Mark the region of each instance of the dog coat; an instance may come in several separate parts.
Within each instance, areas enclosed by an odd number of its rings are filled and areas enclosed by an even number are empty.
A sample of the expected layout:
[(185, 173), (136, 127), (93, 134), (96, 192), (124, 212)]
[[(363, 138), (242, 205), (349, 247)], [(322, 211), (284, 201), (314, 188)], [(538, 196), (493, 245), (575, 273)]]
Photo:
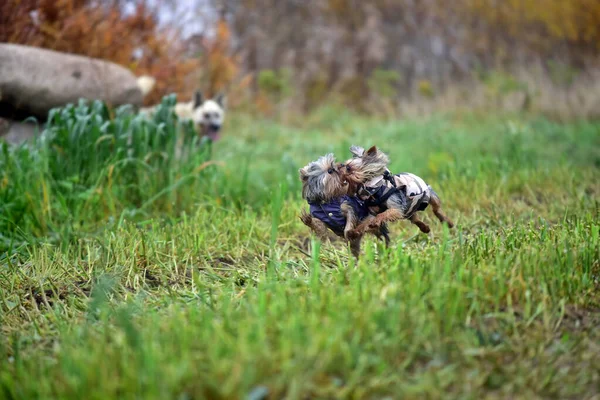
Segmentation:
[(402, 173), (394, 175), (395, 179), (400, 182), (400, 186), (406, 186), (405, 193), (410, 203), (406, 214), (408, 218), (417, 211), (421, 211), (426, 209), (429, 203), (430, 197), (430, 192), (431, 188), (419, 177), (411, 173)]
[(430, 187), (419, 177), (410, 173), (402, 173), (393, 175), (387, 170), (385, 175), (379, 176), (364, 184), (365, 191), (364, 195), (369, 196), (365, 203), (368, 207), (379, 207), (381, 212), (386, 210), (384, 203), (393, 195), (399, 195), (403, 205), (403, 214), (408, 220), (415, 212), (425, 210), (429, 204), (430, 194)]
[(343, 236), (346, 223), (346, 219), (341, 210), (341, 206), (343, 202), (348, 202), (354, 211), (359, 221), (368, 216), (369, 212), (368, 208), (363, 201), (355, 197), (345, 195), (333, 199), (326, 203), (313, 203), (309, 202), (310, 208), (310, 214), (324, 223), (335, 233), (340, 236)]

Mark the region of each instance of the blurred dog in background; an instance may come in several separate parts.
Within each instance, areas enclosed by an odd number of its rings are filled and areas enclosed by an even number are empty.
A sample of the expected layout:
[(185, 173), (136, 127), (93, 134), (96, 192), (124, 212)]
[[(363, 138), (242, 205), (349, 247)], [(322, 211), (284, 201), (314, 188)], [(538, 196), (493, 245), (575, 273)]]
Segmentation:
[[(187, 102), (178, 102), (174, 108), (174, 112), (180, 120), (191, 120), (199, 136), (206, 137), (212, 141), (216, 141), (220, 139), (220, 134), (225, 118), (226, 98), (224, 94), (219, 94), (212, 99), (205, 99), (200, 91), (196, 91), (191, 101)], [(151, 91), (155, 83), (154, 77), (142, 76), (137, 81), (138, 85), (144, 96)], [(150, 115), (154, 113), (156, 106), (141, 109), (139, 113)]]

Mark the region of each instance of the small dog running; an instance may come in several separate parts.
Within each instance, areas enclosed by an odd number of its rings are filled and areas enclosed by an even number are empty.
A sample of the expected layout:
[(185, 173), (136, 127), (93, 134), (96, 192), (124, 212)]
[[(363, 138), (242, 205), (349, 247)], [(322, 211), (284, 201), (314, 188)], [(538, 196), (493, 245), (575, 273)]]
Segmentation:
[(430, 233), (430, 227), (418, 217), (417, 212), (423, 211), (430, 205), (435, 215), (441, 222), (445, 222), (451, 229), (455, 224), (444, 214), (441, 208), (441, 200), (435, 191), (419, 177), (410, 173), (392, 174), (387, 167), (389, 163), (389, 157), (375, 146), (366, 151), (360, 146), (353, 146), (349, 149), (354, 156), (344, 164), (339, 165), (340, 175), (350, 184), (349, 194), (357, 196), (370, 208), (371, 214), (375, 216), (364, 221), (351, 235), (360, 235), (367, 229), (373, 229), (384, 223), (396, 221), (402, 219), (408, 219), (424, 233)]
[(441, 210), (441, 201), (435, 191), (419, 177), (410, 173), (392, 174), (387, 167), (389, 163), (389, 157), (374, 146), (366, 151), (362, 147), (352, 146), (350, 150), (353, 157), (344, 163), (336, 165), (334, 156), (329, 154), (299, 170), (303, 197), (310, 204), (310, 214), (302, 211), (301, 220), (322, 239), (327, 238), (328, 230), (347, 240), (354, 256), (358, 258), (362, 237), (367, 233), (375, 234), (379, 238), (383, 238), (388, 246), (390, 240), (386, 223), (407, 218), (424, 233), (430, 233), (430, 227), (418, 217), (417, 212), (425, 210), (431, 204), (433, 212), (439, 220), (452, 228), (454, 224)]

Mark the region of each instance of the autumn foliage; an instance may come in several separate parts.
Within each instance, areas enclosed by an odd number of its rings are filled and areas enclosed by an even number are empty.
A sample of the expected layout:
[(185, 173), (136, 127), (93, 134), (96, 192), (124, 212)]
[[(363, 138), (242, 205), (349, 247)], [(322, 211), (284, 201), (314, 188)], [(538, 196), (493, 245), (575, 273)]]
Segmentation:
[(215, 39), (204, 44), (205, 52), (205, 56), (202, 63), (203, 67), (202, 69), (209, 86), (206, 88), (208, 96), (214, 96), (222, 89), (229, 86), (239, 73), (239, 67), (235, 58), (231, 56), (231, 51), (230, 47), (231, 39), (231, 33), (225, 19), (222, 17), (217, 21)]
[(569, 50), (568, 56), (575, 63), (581, 62), (585, 56), (597, 55), (600, 48), (600, 3), (596, 0), (460, 0), (456, 3), (463, 12), (460, 18), (469, 30), (473, 47), (480, 52), (490, 51), (501, 54), (505, 60), (510, 58), (511, 49), (526, 48), (532, 54), (542, 55), (546, 57), (561, 56), (560, 50)]
[(157, 83), (152, 93), (145, 100), (147, 104), (157, 103), (164, 94), (174, 92), (190, 97), (194, 85), (189, 85), (190, 74), (198, 69), (197, 60), (183, 57), (184, 45), (178, 36), (158, 29), (156, 17), (146, 1), (138, 1), (134, 11), (126, 16), (121, 2), (109, 2), (82, 0), (4, 0), (0, 5), (0, 42), (23, 44), (104, 59), (129, 67), (138, 77), (145, 74), (156, 78)]
[[(452, 86), (466, 87), (475, 80), (490, 94), (522, 92), (528, 106), (533, 92), (555, 85), (571, 100), (573, 110), (581, 109), (579, 92), (574, 95), (568, 91), (588, 89), (593, 70), (600, 65), (600, 2), (596, 0), (448, 0), (315, 0), (307, 3), (294, 0), (189, 0), (185, 1), (211, 16), (201, 24), (205, 30), (186, 39), (181, 34), (184, 22), (174, 20), (168, 30), (158, 25), (156, 4), (176, 5), (172, 0), (5, 0), (0, 2), (0, 41), (25, 44), (106, 59), (128, 67), (137, 75), (150, 75), (156, 78), (157, 86), (146, 99), (146, 104), (154, 104), (165, 94), (176, 92), (185, 100), (199, 87), (209, 96), (225, 90), (234, 104), (245, 104), (265, 113), (277, 112), (281, 107), (290, 107), (289, 99), (293, 98), (295, 110), (307, 110), (333, 98), (360, 110), (366, 104), (371, 110), (392, 109), (400, 102), (433, 101)], [(535, 75), (537, 89), (523, 81), (523, 69)], [(457, 103), (472, 97), (472, 91), (467, 87), (466, 92), (450, 102)], [(537, 97), (554, 98), (556, 92)], [(594, 99), (590, 98), (589, 109), (595, 107)]]

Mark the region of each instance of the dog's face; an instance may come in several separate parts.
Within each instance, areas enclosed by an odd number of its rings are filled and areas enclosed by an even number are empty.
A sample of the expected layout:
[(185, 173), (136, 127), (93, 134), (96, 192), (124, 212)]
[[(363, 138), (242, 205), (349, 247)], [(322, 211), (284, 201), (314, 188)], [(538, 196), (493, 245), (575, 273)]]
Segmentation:
[(348, 187), (346, 181), (340, 173), (336, 164), (334, 154), (328, 154), (311, 163), (299, 170), (300, 178), (302, 182), (302, 195), (304, 199), (310, 202), (325, 202), (337, 197), (347, 194)]
[(339, 165), (338, 169), (343, 179), (354, 184), (362, 184), (378, 176), (382, 175), (386, 172), (389, 161), (388, 156), (374, 146), (365, 151), (363, 147), (353, 146), (349, 149), (354, 157)]
[(203, 136), (207, 136), (210, 140), (215, 141), (220, 138), (220, 133), (225, 117), (225, 96), (221, 94), (212, 99), (204, 101), (201, 92), (196, 92), (193, 104), (193, 120), (197, 130)]

